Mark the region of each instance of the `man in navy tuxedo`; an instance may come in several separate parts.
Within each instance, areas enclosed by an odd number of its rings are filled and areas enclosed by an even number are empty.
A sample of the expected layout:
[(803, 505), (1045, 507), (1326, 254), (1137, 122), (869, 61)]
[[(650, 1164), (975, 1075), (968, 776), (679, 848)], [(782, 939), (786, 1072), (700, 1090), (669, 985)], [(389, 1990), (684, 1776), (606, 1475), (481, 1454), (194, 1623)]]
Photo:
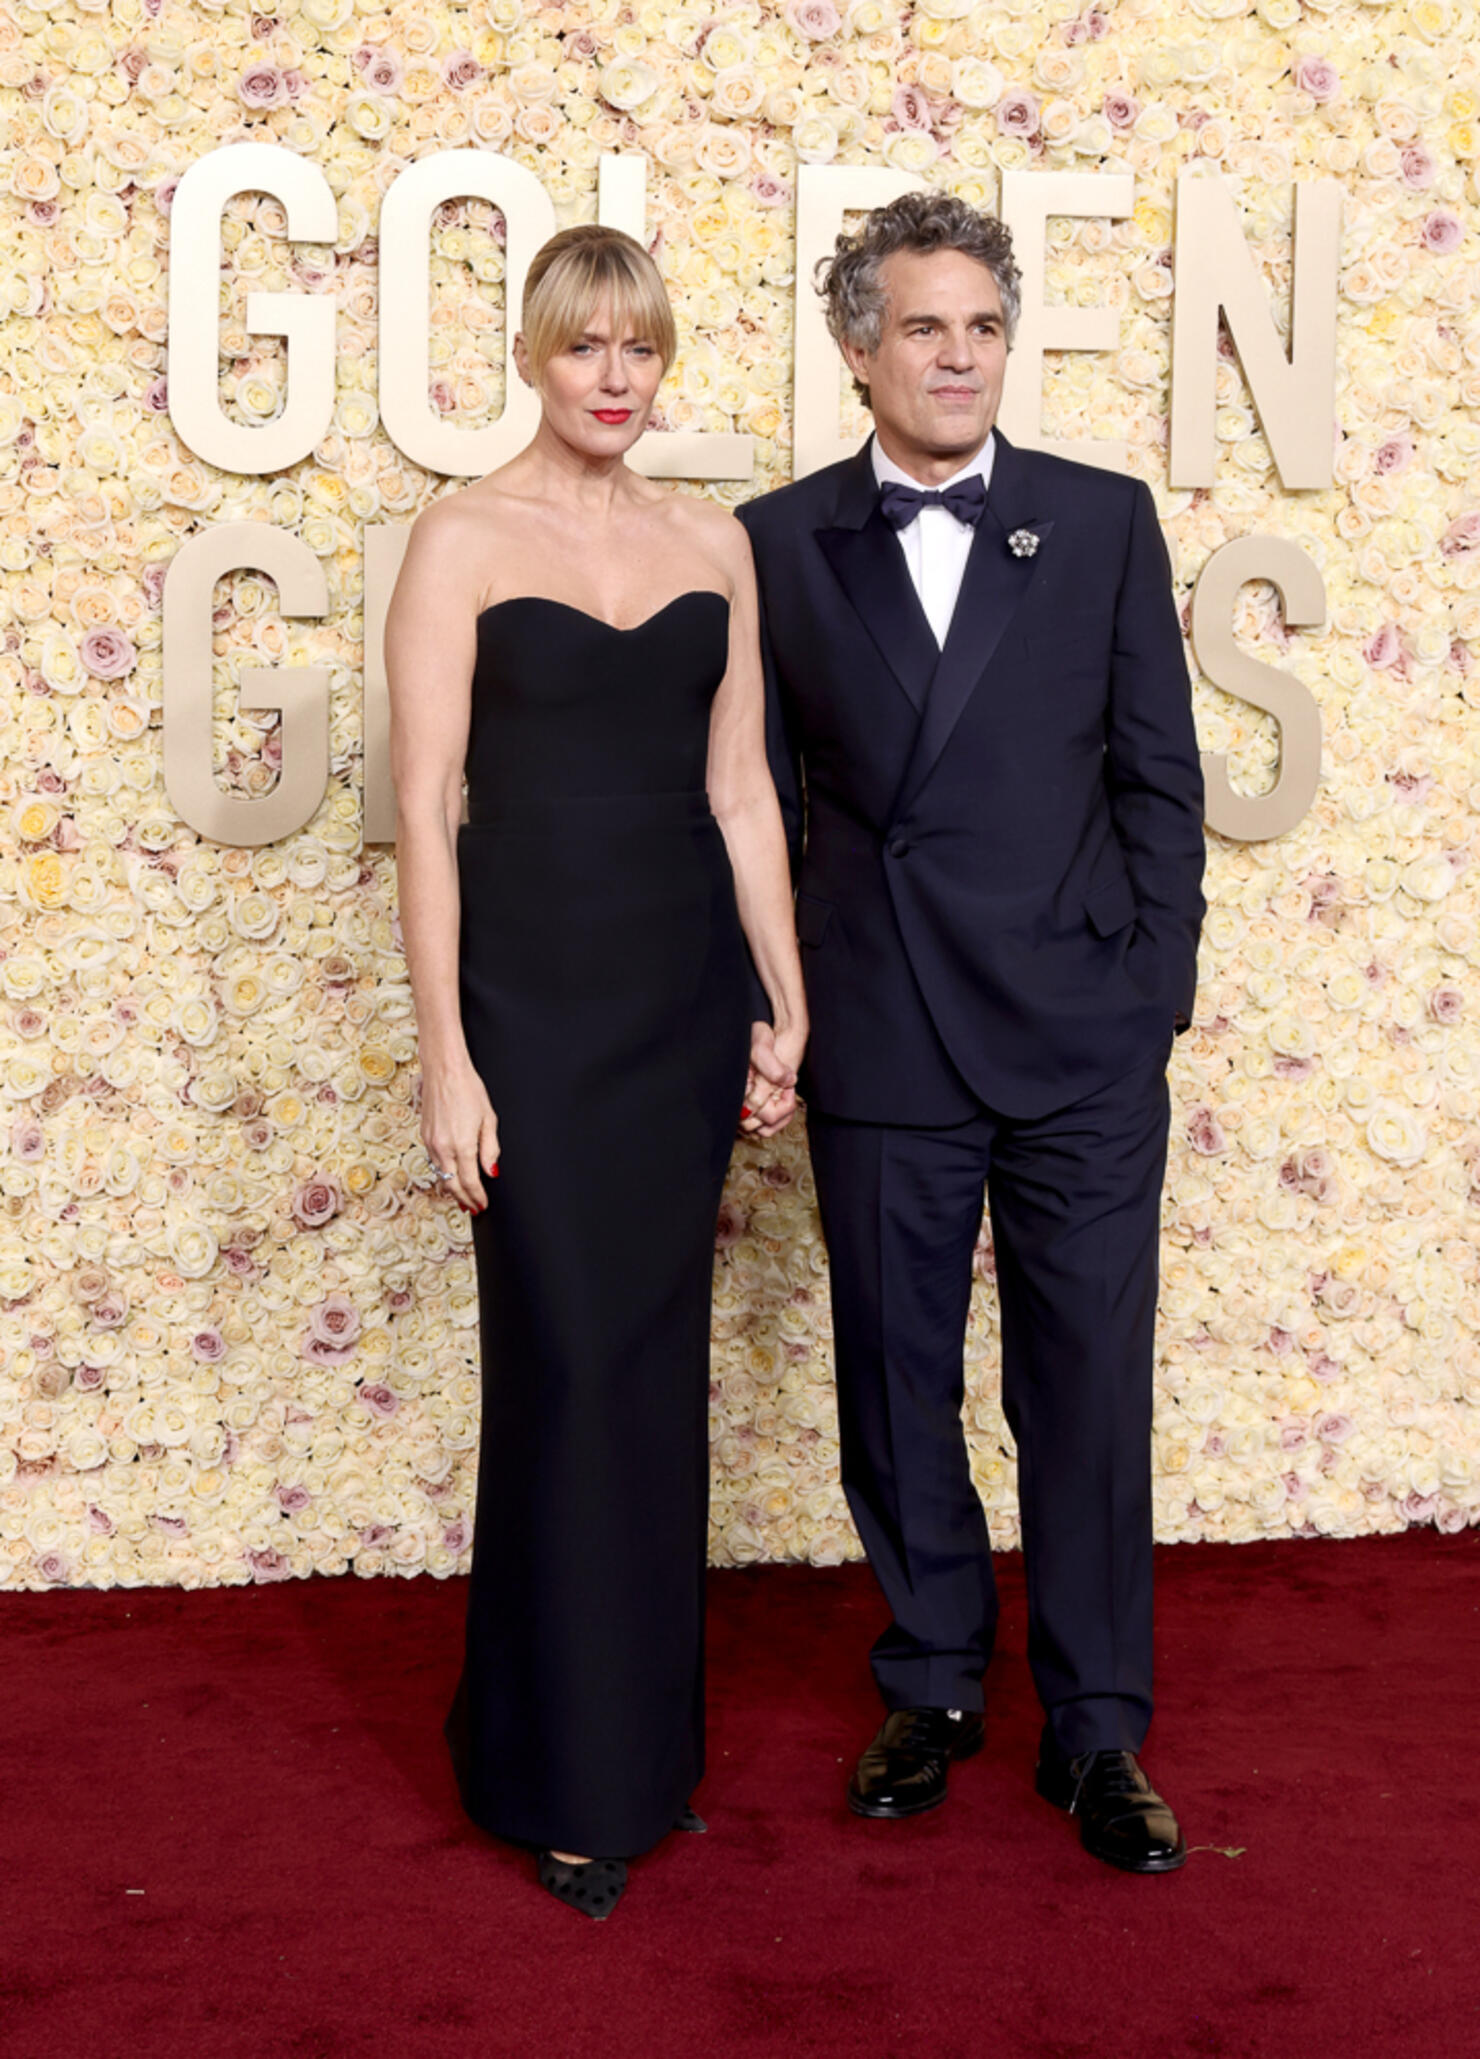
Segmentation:
[[(987, 1534), (961, 1427), (964, 1332), (984, 1191), (991, 1216), (1001, 1317), (1004, 1407), (1016, 1444), (1029, 1611), (1029, 1659), (1044, 1711), (1037, 1791), (1076, 1816), (1094, 1855), (1134, 1872), (1171, 1871), (1187, 1854), (1177, 1821), (1137, 1762), (1152, 1709), (1150, 1437), (1159, 1211), (1168, 1130), (1167, 1054), (1192, 1010), (1203, 869), (1202, 785), (1179, 622), (1151, 493), (1134, 479), (1013, 447), (994, 425), (1020, 293), (1004, 226), (948, 195), (911, 195), (880, 209), (839, 243), (822, 282), (830, 327), (872, 412), (876, 432), (860, 453), (743, 508), (761, 582), (773, 768), (792, 840), (813, 1036), (802, 1084), (831, 1271), (844, 1489), (893, 1618), (871, 1655), (888, 1716), (849, 1783), (850, 1806), (865, 1817), (908, 1817), (944, 1801), (948, 1763), (977, 1751), (997, 1606)], [(756, 1023), (755, 1061), (767, 1069), (768, 1027)]]

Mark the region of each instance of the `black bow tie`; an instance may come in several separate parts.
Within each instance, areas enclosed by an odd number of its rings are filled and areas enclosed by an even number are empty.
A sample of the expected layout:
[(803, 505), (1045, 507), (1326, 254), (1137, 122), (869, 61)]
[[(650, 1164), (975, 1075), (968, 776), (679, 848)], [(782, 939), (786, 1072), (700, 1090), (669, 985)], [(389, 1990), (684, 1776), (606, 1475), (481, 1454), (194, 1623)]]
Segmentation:
[(884, 518), (896, 531), (904, 529), (916, 519), (923, 507), (943, 506), (960, 522), (973, 527), (979, 523), (986, 504), (986, 485), (981, 473), (975, 473), (941, 490), (926, 490), (895, 481), (885, 481), (880, 488), (880, 509)]

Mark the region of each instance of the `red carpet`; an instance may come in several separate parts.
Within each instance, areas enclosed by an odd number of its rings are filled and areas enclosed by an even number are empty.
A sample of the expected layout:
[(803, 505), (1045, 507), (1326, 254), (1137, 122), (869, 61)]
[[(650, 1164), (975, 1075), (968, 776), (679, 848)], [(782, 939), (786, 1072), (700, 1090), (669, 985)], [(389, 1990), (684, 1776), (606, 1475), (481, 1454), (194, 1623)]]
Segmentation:
[(1085, 1857), (1070, 1826), (1030, 1792), (1035, 1715), (1023, 1660), (1020, 1571), (1007, 1561), (1005, 1638), (990, 1684), (988, 1753), (957, 1771), (947, 1808), (914, 1824), (858, 1823), (841, 1804), (845, 1768), (877, 1720), (863, 1657), (879, 1611), (866, 1573), (767, 1569), (712, 1578), (711, 1772), (697, 1799), (711, 1834), (673, 1838), (642, 1866), (612, 1921), (592, 1927), (533, 1888), (528, 1861), (480, 1837), (458, 1814), (438, 1728), (456, 1668), (465, 1583), (317, 1581), (241, 1590), (20, 1594), (2, 1597), (4, 1853), (0, 1892), (0, 2049), (7, 2059), (599, 2059), (691, 2059), (720, 2052), (883, 2059), (1137, 2059), (1154, 2054), (1350, 2059), (1479, 2054), (1475, 1693), (1480, 1674), (1480, 1532), (1446, 1538), (1425, 1529), (1390, 1539), (1171, 1549), (1159, 1554), (1161, 1709), (1145, 1758), (1198, 1848), (1181, 1874), (1149, 1881), (1119, 1876)]

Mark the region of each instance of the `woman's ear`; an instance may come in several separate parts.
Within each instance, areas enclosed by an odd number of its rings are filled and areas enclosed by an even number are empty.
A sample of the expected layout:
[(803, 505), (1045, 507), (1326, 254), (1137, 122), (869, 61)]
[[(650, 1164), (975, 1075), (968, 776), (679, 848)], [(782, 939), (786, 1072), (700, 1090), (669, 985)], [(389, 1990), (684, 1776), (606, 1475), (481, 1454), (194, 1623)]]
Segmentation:
[(516, 334), (513, 347), (513, 356), (516, 369), (521, 379), (527, 386), (534, 387), (536, 383), (531, 373), (527, 348), (522, 331)]

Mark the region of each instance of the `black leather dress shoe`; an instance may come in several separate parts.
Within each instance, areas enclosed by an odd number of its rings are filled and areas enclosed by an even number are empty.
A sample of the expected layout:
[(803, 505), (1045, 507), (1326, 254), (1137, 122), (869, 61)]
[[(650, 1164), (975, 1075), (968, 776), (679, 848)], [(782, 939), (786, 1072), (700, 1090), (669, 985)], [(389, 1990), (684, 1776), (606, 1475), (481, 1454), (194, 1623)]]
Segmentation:
[(892, 1711), (861, 1757), (848, 1788), (848, 1804), (853, 1813), (872, 1818), (896, 1818), (916, 1815), (938, 1806), (946, 1797), (948, 1763), (973, 1756), (983, 1745), (983, 1721), (980, 1714), (931, 1708)]
[(1040, 1796), (1079, 1819), (1082, 1845), (1094, 1856), (1123, 1870), (1147, 1874), (1173, 1871), (1185, 1864), (1187, 1849), (1174, 1812), (1150, 1785), (1134, 1754), (1127, 1750), (1098, 1750), (1068, 1761), (1048, 1733), (1044, 1732), (1034, 1784)]

